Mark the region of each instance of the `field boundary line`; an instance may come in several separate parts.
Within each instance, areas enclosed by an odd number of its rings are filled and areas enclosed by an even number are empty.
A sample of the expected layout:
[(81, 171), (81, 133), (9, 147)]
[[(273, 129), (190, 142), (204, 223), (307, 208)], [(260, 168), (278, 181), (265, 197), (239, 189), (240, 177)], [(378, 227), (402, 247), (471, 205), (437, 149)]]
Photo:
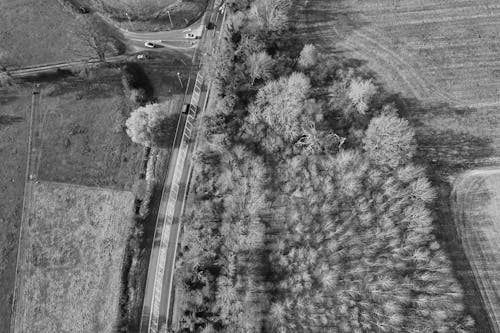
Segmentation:
[(29, 127), (28, 134), (25, 171), (23, 197), (23, 202), (21, 212), (21, 222), (19, 228), (18, 246), (16, 262), (14, 286), (12, 298), (10, 325), (9, 331), (12, 333), (16, 333), (16, 326), (22, 324), (18, 320), (24, 318), (24, 311), (22, 317), (23, 318), (17, 318), (21, 306), (23, 309), (24, 307), (19, 301), (19, 296), (23, 288), (21, 271), (26, 258), (29, 254), (29, 247), (26, 246), (26, 233), (28, 232), (26, 224), (29, 218), (28, 215), (30, 210), (33, 193), (33, 185), (30, 179), (31, 174), (32, 150), (33, 141), (34, 141), (33, 135), (35, 116), (37, 105), (40, 101), (40, 90), (38, 86), (34, 86), (32, 92), (32, 100), (30, 110)]

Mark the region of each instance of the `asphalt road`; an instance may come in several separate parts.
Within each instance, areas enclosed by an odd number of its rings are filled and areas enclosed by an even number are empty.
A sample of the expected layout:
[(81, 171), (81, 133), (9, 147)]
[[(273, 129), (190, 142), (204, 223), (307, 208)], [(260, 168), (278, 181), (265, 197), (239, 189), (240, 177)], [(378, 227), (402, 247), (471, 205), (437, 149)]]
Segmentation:
[[(159, 48), (153, 49), (161, 52), (164, 48), (176, 50), (180, 52), (188, 52), (197, 47), (199, 40), (201, 37), (203, 29), (202, 23), (205, 18), (204, 16), (190, 26), (184, 29), (158, 32), (151, 32), (141, 33), (131, 32), (121, 29), (120, 29), (125, 39), (125, 42), (131, 50), (137, 52), (145, 50), (153, 50), (150, 48), (145, 47), (145, 42), (149, 41), (160, 46)], [(185, 36), (189, 33), (193, 34), (196, 38), (192, 39)]]
[[(195, 118), (199, 108), (205, 104), (207, 93), (203, 86), (203, 79), (199, 73), (195, 76), (193, 72), (199, 69), (199, 58), (194, 55), (190, 78), (190, 82), (186, 89), (185, 103), (189, 102), (191, 106), (188, 115), (181, 114), (177, 129), (167, 177), (163, 186), (162, 198), (158, 214), (148, 270), (140, 330), (141, 333), (156, 333), (164, 325), (170, 326), (173, 300), (172, 294), (174, 279), (173, 279), (178, 242), (182, 224), (182, 214), (189, 176), (190, 165), (193, 146), (191, 142), (194, 134)], [(209, 19), (217, 24), (215, 30), (203, 31), (201, 41), (207, 45), (213, 46), (218, 37), (223, 17), (214, 9), (206, 13), (211, 17), (206, 17), (204, 23)], [(208, 7), (213, 9), (213, 0)]]

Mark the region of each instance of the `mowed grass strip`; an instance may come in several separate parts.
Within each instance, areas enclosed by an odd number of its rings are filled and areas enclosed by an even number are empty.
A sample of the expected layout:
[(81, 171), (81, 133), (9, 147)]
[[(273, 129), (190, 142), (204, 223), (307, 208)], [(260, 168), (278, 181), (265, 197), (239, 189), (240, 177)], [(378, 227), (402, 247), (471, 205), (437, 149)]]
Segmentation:
[(116, 323), (120, 293), (120, 276), (126, 242), (132, 223), (133, 194), (129, 192), (77, 186), (65, 184), (42, 182), (34, 185), (33, 201), (30, 211), (30, 225), (27, 231), (29, 244), (25, 244), (30, 260), (22, 264), (23, 289), (19, 295), (18, 317), (23, 319), (16, 324), (19, 332), (51, 333), (56, 332), (113, 332), (113, 328)]
[(500, 332), (500, 279), (500, 264), (498, 260), (500, 253), (500, 170), (475, 170), (462, 175), (455, 184), (452, 197), (452, 205), (457, 229), (474, 274), (492, 325), (496, 332)]

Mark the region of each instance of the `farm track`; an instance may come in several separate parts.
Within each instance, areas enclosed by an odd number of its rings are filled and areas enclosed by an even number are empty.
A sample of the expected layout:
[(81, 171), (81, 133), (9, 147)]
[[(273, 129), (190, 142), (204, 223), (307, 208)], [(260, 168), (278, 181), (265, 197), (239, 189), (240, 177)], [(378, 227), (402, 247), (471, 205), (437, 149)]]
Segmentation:
[[(500, 281), (496, 278), (500, 272), (500, 265), (497, 258), (500, 251), (497, 236), (500, 232), (500, 221), (497, 216), (491, 216), (487, 211), (483, 197), (496, 193), (500, 182), (500, 170), (476, 170), (463, 175), (455, 182), (451, 198), (451, 203), (454, 214), (455, 224), (467, 257), (469, 261), (488, 314), (491, 326), (495, 332), (500, 332)], [(497, 193), (491, 199), (497, 213), (500, 212), (499, 204), (500, 194)], [(497, 181), (492, 181), (491, 177), (496, 177)]]

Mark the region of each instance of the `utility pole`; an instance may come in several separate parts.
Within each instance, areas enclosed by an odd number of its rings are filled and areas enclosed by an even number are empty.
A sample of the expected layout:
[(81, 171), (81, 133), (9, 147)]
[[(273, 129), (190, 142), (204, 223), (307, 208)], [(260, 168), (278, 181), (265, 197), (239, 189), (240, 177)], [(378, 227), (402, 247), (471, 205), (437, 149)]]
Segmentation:
[(181, 87), (182, 89), (183, 87), (183, 85), (182, 80), (180, 76), (180, 72), (177, 72), (177, 76), (179, 80)]
[(171, 19), (170, 12), (171, 11), (167, 10), (167, 13), (171, 24), (172, 30), (174, 26), (173, 27), (173, 23)]
[(125, 14), (129, 22), (129, 29), (132, 29), (132, 26), (131, 19), (128, 12), (125, 13)]

